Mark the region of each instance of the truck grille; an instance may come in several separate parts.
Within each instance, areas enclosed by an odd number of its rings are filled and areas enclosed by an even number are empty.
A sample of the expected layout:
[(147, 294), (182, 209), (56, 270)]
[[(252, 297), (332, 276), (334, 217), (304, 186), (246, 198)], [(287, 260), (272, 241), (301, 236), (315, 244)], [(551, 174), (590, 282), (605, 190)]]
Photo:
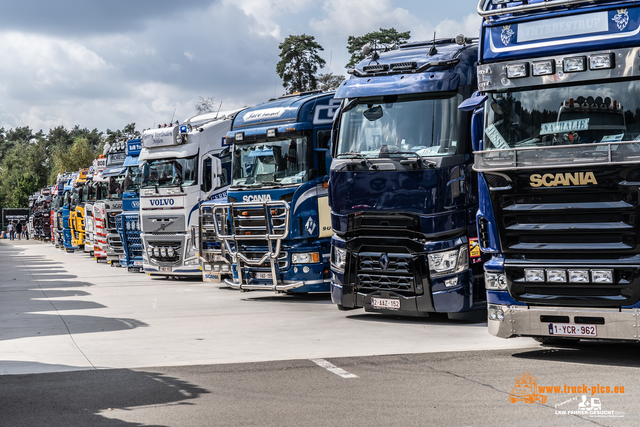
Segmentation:
[(143, 216), (142, 221), (142, 228), (145, 233), (182, 233), (186, 232), (185, 224), (185, 220), (183, 216)]
[(415, 293), (415, 284), (416, 280), (413, 271), (412, 265), (414, 261), (414, 256), (407, 254), (372, 252), (363, 252), (358, 254), (357, 271), (357, 287), (364, 290), (381, 291), (391, 291), (404, 294), (411, 293)]
[(638, 205), (637, 192), (560, 192), (554, 194), (524, 195), (511, 195), (501, 197), (498, 204), (501, 208), (502, 226), (504, 231), (503, 248), (505, 253), (550, 252), (563, 252), (568, 251), (595, 252), (610, 251), (627, 252), (636, 248), (637, 209)]

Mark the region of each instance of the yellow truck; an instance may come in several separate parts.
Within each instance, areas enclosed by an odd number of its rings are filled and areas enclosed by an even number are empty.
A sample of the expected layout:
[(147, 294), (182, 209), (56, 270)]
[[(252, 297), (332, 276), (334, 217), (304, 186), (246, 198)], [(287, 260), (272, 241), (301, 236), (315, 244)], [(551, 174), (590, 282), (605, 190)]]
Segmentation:
[(89, 168), (80, 170), (73, 189), (73, 202), (72, 209), (70, 209), (70, 227), (72, 230), (72, 246), (82, 248), (84, 248), (85, 233), (84, 212), (84, 207), (88, 193), (87, 184), (87, 176), (89, 173)]

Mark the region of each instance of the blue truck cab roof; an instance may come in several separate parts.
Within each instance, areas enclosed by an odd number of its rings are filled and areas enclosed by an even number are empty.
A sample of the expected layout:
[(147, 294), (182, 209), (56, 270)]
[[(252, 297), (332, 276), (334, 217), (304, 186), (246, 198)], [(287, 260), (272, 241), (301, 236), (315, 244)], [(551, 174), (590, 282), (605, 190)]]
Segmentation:
[(341, 85), (336, 94), (336, 98), (352, 98), (368, 96), (400, 95), (418, 93), (456, 91), (459, 86), (476, 86), (475, 68), (477, 64), (477, 40), (462, 37), (459, 44), (453, 39), (439, 39), (434, 41), (416, 42), (399, 45), (397, 49), (373, 52), (372, 56), (360, 62), (356, 68), (348, 71), (353, 76)]
[(228, 143), (232, 143), (236, 138), (236, 133), (241, 132), (243, 137), (255, 137), (266, 135), (267, 129), (275, 129), (278, 134), (286, 132), (307, 130), (312, 129), (314, 125), (331, 124), (335, 108), (314, 108), (320, 105), (327, 105), (334, 96), (334, 92), (313, 91), (284, 96), (275, 100), (269, 101), (244, 110), (237, 114), (227, 135)]

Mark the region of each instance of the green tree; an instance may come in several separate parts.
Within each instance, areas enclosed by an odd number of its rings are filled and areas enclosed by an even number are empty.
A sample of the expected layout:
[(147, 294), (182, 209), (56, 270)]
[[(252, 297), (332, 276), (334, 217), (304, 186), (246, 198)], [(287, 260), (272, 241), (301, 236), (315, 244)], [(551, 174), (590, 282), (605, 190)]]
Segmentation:
[(370, 32), (362, 36), (357, 37), (353, 36), (349, 36), (347, 42), (347, 48), (348, 52), (351, 56), (349, 63), (345, 67), (349, 69), (354, 67), (365, 58), (365, 56), (361, 49), (366, 44), (370, 45), (373, 48), (390, 48), (392, 44), (398, 45), (407, 42), (410, 38), (410, 31), (400, 33), (393, 27), (389, 29), (385, 29), (381, 28), (377, 31)]
[(59, 173), (68, 172), (74, 172), (80, 169), (89, 167), (98, 154), (85, 137), (78, 137), (74, 142), (72, 146), (68, 148), (64, 147), (56, 147), (53, 153), (53, 163), (50, 175), (50, 182), (53, 182)]
[(319, 68), (323, 68), (326, 62), (318, 55), (318, 51), (325, 50), (315, 40), (314, 36), (303, 34), (301, 35), (291, 35), (284, 40), (284, 42), (279, 44), (280, 54), (279, 53), (280, 60), (277, 64), (276, 69), (277, 73), (283, 81), (283, 84), (288, 94), (312, 90), (316, 90), (317, 86), (317, 79), (316, 74)]
[(38, 183), (38, 179), (34, 174), (29, 172), (24, 174), (19, 181), (17, 187), (13, 190), (12, 204), (13, 205), (9, 207), (20, 208), (24, 208), (28, 207), (28, 197), (33, 194), (41, 188)]
[(318, 89), (324, 91), (330, 91), (338, 89), (338, 88), (345, 79), (345, 77), (341, 75), (336, 75), (332, 73), (325, 74), (320, 74), (317, 79), (318, 83)]

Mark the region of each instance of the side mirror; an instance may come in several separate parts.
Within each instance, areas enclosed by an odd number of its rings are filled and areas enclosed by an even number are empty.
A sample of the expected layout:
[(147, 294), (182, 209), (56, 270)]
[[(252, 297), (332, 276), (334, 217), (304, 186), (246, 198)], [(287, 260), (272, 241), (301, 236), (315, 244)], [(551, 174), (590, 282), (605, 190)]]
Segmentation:
[(212, 156), (211, 161), (212, 168), (211, 169), (212, 177), (211, 175), (212, 181), (212, 190), (218, 189), (221, 185), (220, 175), (222, 175), (222, 163), (220, 158)]

